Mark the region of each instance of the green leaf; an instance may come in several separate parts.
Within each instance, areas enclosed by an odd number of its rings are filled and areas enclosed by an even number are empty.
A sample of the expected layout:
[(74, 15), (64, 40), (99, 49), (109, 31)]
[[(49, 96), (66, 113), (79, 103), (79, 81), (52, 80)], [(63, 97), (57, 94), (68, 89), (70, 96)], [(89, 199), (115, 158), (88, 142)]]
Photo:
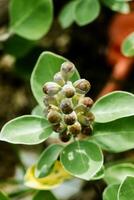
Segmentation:
[(104, 179), (107, 183), (108, 184), (119, 184), (123, 181), (124, 181), (127, 176), (134, 176), (134, 164), (128, 163), (122, 163), (118, 164), (111, 166), (106, 169), (105, 170), (105, 174)]
[(130, 117), (123, 118), (107, 123), (98, 123), (94, 124), (93, 133), (93, 138), (101, 147), (102, 148), (108, 151), (115, 152), (120, 152), (128, 150), (134, 148), (134, 116), (132, 116)]
[(112, 92), (102, 97), (96, 101), (96, 102), (93, 106), (91, 110), (92, 112), (95, 116), (95, 122), (98, 122), (103, 123), (108, 122), (121, 118), (134, 115), (134, 95), (130, 93), (126, 92), (118, 91), (114, 91), (116, 92)]
[(8, 39), (4, 44), (4, 50), (5, 52), (14, 56), (18, 58), (20, 58), (24, 56), (34, 47), (36, 43), (32, 41), (30, 41), (16, 35), (14, 35)]
[(104, 190), (103, 195), (103, 200), (117, 200), (117, 196), (119, 188), (119, 184), (112, 184), (114, 185), (110, 185)]
[(47, 33), (51, 25), (53, 16), (53, 9), (52, 0), (36, 0), (38, 1), (32, 0), (12, 0), (9, 7), (11, 23), (10, 21), (10, 31), (19, 35), (25, 38), (32, 40), (37, 40)]
[(92, 179), (93, 180), (98, 180), (103, 178), (104, 176), (104, 166), (102, 166), (102, 167), (95, 175)]
[(52, 192), (45, 190), (47, 191), (41, 191), (37, 192), (35, 196), (34, 196), (32, 200), (58, 200), (56, 198), (52, 193)]
[[(52, 81), (53, 79), (54, 74), (58, 72), (60, 69), (61, 64), (66, 61), (66, 59), (53, 53), (49, 52), (43, 52), (40, 56), (33, 71), (31, 78), (31, 86), (33, 94), (38, 102), (42, 108), (44, 108), (43, 99), (43, 93), (42, 88), (45, 82)], [(73, 76), (71, 80), (74, 81), (78, 79), (79, 79), (79, 75), (77, 71), (76, 72)]]
[(31, 145), (40, 143), (47, 139), (50, 136), (52, 132), (51, 124), (49, 124), (47, 120), (43, 118), (35, 116), (27, 115), (13, 119), (6, 124), (5, 124), (1, 131), (0, 136), (0, 140), (5, 141), (16, 144), (24, 144)]
[(121, 185), (119, 189), (118, 196), (118, 200), (130, 200), (134, 199), (134, 175), (133, 177), (129, 176), (128, 176)]
[(5, 195), (7, 194), (4, 194), (1, 190), (0, 192), (0, 200), (9, 200), (9, 198)]
[(126, 37), (124, 41), (123, 42), (121, 49), (121, 50), (124, 55), (129, 57), (134, 56), (134, 32), (132, 33)]
[(75, 11), (75, 20), (77, 23), (77, 24), (81, 26), (86, 25), (89, 23), (90, 23), (97, 18), (100, 12), (100, 5), (98, 1), (99, 0), (79, 0), (79, 1), (76, 6)]
[(43, 109), (39, 106), (41, 105), (38, 105), (34, 107), (31, 114), (34, 115), (39, 116), (45, 118), (45, 116), (43, 112)]
[(100, 170), (103, 165), (103, 156), (101, 151), (99, 147), (95, 143), (87, 141), (77, 141), (75, 142), (74, 142), (65, 147), (61, 154), (61, 162), (66, 170), (71, 174), (74, 176), (87, 180), (89, 180)]
[(57, 159), (60, 153), (63, 148), (63, 146), (59, 144), (52, 144), (52, 145), (48, 147), (48, 148), (44, 150), (39, 159), (36, 166), (36, 176), (39, 178), (41, 178), (45, 176), (49, 171)]
[(61, 12), (59, 16), (59, 20), (62, 27), (65, 28), (69, 27), (74, 21), (74, 16), (76, 15), (74, 15), (76, 4), (77, 6), (78, 1), (72, 1), (68, 3), (63, 7), (63, 10), (62, 8)]
[(121, 2), (120, 2), (116, 0), (102, 0), (104, 4), (112, 10), (115, 11), (125, 14), (129, 13), (130, 11), (130, 7), (128, 3), (123, 1)]

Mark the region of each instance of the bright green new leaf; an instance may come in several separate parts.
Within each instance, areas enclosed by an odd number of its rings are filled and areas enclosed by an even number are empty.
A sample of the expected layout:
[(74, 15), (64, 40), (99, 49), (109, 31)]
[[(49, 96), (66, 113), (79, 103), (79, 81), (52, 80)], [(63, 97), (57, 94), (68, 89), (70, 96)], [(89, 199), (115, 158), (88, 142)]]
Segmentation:
[(112, 10), (115, 11), (125, 14), (129, 13), (130, 12), (130, 8), (129, 4), (125, 1), (120, 2), (116, 0), (102, 0), (104, 4)]
[(59, 20), (60, 22), (62, 27), (65, 28), (69, 27), (74, 21), (74, 15), (75, 17), (74, 12), (75, 14), (75, 8), (78, 2), (79, 1), (71, 1), (65, 5), (62, 10), (59, 16)]
[(39, 178), (41, 178), (45, 176), (50, 170), (53, 165), (57, 159), (60, 153), (63, 148), (63, 146), (59, 144), (52, 144), (52, 145), (48, 147), (48, 148), (44, 150), (39, 159), (36, 166), (36, 176)]
[(4, 194), (1, 190), (0, 192), (0, 200), (9, 200), (9, 198), (5, 195), (7, 194)]
[(74, 176), (87, 180), (89, 180), (100, 170), (103, 165), (103, 156), (101, 151), (99, 147), (95, 143), (87, 141), (77, 141), (70, 144), (64, 148), (61, 154), (61, 162), (66, 170), (71, 174)]
[(98, 1), (99, 0), (79, 0), (75, 8), (75, 20), (77, 24), (81, 26), (86, 25), (91, 22), (97, 18), (100, 12), (100, 5)]
[(103, 200), (117, 200), (117, 196), (119, 188), (119, 184), (112, 184), (114, 185), (110, 185), (104, 190), (103, 195)]
[(118, 200), (133, 200), (134, 198), (134, 176), (128, 176), (121, 185), (119, 189), (118, 196)]
[(94, 124), (93, 134), (93, 138), (102, 148), (112, 152), (122, 152), (134, 148), (134, 116), (130, 116), (132, 117), (127, 117), (123, 118), (107, 123), (98, 123)]
[[(53, 53), (49, 52), (43, 52), (40, 56), (33, 71), (31, 78), (31, 86), (33, 94), (38, 102), (42, 108), (44, 108), (43, 99), (43, 92), (42, 88), (44, 84), (45, 83), (49, 81), (53, 81), (53, 75), (59, 71), (60, 71), (61, 64), (66, 61), (66, 59)], [(77, 70), (76, 72), (73, 76), (71, 80), (74, 81), (78, 79), (79, 79), (79, 75)]]
[(45, 114), (43, 113), (43, 109), (39, 106), (41, 105), (38, 105), (34, 107), (31, 114), (34, 115), (41, 116), (39, 117), (44, 117), (45, 119)]
[(134, 32), (132, 33), (128, 36), (127, 37), (123, 42), (121, 49), (121, 50), (124, 55), (129, 57), (134, 56)]
[(95, 116), (95, 122), (98, 122), (103, 123), (108, 122), (121, 118), (134, 115), (134, 95), (130, 93), (121, 91), (114, 91), (116, 92), (112, 92), (102, 97), (96, 101), (96, 102), (93, 106), (91, 110)]
[(105, 174), (104, 179), (107, 183), (108, 184), (119, 184), (123, 181), (124, 181), (127, 176), (134, 176), (134, 164), (128, 163), (122, 163), (114, 165), (113, 165), (105, 169), (105, 173), (103, 174)]
[(0, 136), (0, 140), (5, 141), (16, 144), (24, 144), (31, 145), (40, 143), (47, 139), (50, 136), (52, 132), (52, 130), (51, 126), (47, 120), (43, 118), (35, 116), (27, 115), (13, 119), (6, 124), (5, 124), (1, 131)]
[(11, 22), (10, 23), (10, 31), (19, 35), (25, 38), (32, 40), (37, 40), (47, 33), (51, 25), (53, 17), (53, 9), (52, 0), (36, 0), (38, 1), (32, 0), (11, 0), (10, 6), (9, 9)]
[(56, 198), (52, 193), (52, 192), (45, 190), (47, 191), (41, 191), (37, 192), (35, 196), (34, 196), (32, 200), (58, 200)]

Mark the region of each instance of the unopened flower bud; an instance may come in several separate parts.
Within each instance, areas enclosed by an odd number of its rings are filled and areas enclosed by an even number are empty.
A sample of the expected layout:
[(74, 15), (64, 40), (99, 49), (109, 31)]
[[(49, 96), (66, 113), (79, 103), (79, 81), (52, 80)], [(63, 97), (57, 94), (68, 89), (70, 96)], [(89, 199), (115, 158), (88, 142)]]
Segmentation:
[(93, 129), (92, 126), (83, 126), (82, 129), (82, 134), (87, 136), (91, 135)]
[(76, 80), (78, 81), (74, 82), (74, 84), (73, 84), (77, 92), (81, 94), (85, 94), (90, 90), (91, 86), (89, 82), (90, 81), (88, 81), (84, 79), (79, 79), (81, 80)]
[(54, 77), (54, 81), (61, 86), (62, 86), (66, 83), (65, 82), (62, 76), (61, 72), (59, 72), (55, 74)]
[(71, 134), (68, 133), (66, 129), (64, 132), (60, 133), (59, 137), (62, 142), (68, 142), (71, 138)]
[(45, 95), (43, 101), (45, 105), (45, 106), (49, 106), (50, 104), (55, 105), (57, 105), (57, 101), (55, 96), (51, 96)]
[(47, 82), (43, 87), (43, 89), (44, 93), (49, 95), (52, 96), (56, 94), (60, 91), (61, 87), (56, 83), (52, 82)]
[(75, 67), (73, 63), (68, 61), (64, 62), (61, 66), (61, 73), (63, 77), (65, 80), (66, 81), (70, 79), (68, 78), (71, 78), (75, 71)]
[(72, 104), (70, 100), (71, 99), (63, 99), (61, 102), (60, 107), (63, 113), (66, 114), (70, 114), (73, 110)]
[(66, 131), (67, 126), (63, 123), (62, 122), (58, 124), (54, 124), (53, 126), (53, 130), (58, 133), (62, 133), (65, 129)]
[(75, 123), (77, 119), (76, 113), (74, 112), (72, 112), (72, 113), (64, 116), (64, 121), (67, 125), (71, 125)]
[(82, 125), (86, 126), (90, 126), (91, 124), (94, 120), (94, 115), (90, 112), (86, 114), (86, 115), (82, 113), (78, 113), (77, 118), (78, 116), (78, 120)]
[(58, 111), (51, 109), (48, 114), (47, 116), (47, 120), (48, 119), (50, 123), (59, 123), (61, 120), (61, 115)]
[(79, 102), (81, 103), (79, 104), (82, 104), (89, 108), (91, 108), (94, 102), (93, 101), (90, 97), (82, 97)]
[(77, 113), (82, 112), (80, 113), (85, 113), (87, 109), (85, 105), (81, 104), (79, 105), (77, 105), (74, 110), (76, 113)]
[(68, 129), (69, 133), (75, 135), (73, 136), (77, 136), (81, 131), (81, 124), (79, 122), (75, 122), (74, 124), (69, 126)]
[(63, 94), (68, 98), (72, 98), (73, 97), (75, 93), (75, 89), (71, 83), (68, 83), (65, 85), (64, 86), (62, 89)]

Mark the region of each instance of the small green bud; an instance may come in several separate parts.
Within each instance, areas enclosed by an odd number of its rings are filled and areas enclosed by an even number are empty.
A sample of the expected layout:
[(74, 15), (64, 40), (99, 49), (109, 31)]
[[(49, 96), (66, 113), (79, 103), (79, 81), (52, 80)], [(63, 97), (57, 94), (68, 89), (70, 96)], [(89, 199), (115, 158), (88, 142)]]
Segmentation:
[(71, 83), (70, 82), (65, 85), (64, 86), (62, 89), (63, 94), (68, 98), (72, 98), (73, 97), (75, 93), (75, 89)]
[(43, 101), (45, 105), (45, 106), (49, 106), (50, 104), (55, 105), (57, 105), (57, 101), (55, 96), (51, 96), (45, 95)]
[(70, 113), (72, 114), (64, 115), (64, 120), (65, 124), (70, 125), (74, 124), (76, 122), (77, 118), (76, 113), (74, 112)]
[(88, 116), (87, 118), (83, 113), (78, 113), (77, 117), (80, 124), (84, 125), (85, 126), (89, 126), (91, 123), (89, 119), (88, 120)]
[(71, 78), (75, 71), (75, 67), (73, 63), (68, 61), (64, 62), (61, 66), (61, 73), (63, 77), (65, 80), (66, 81), (70, 79), (68, 78)]
[(87, 136), (91, 135), (93, 129), (92, 126), (83, 126), (82, 129), (82, 134)]
[(94, 102), (93, 101), (90, 97), (82, 97), (79, 102), (79, 103), (84, 105), (89, 108), (91, 108)]
[(59, 134), (59, 137), (62, 142), (68, 142), (71, 138), (71, 134), (68, 133), (66, 129), (65, 131)]
[(77, 136), (81, 131), (81, 124), (79, 122), (75, 122), (74, 124), (69, 126), (68, 129), (68, 131), (69, 133), (75, 135), (73, 136)]
[(49, 95), (52, 96), (56, 94), (60, 91), (61, 87), (56, 83), (52, 82), (47, 82), (43, 87), (43, 91), (44, 93)]
[(58, 111), (51, 109), (48, 114), (47, 117), (48, 121), (51, 123), (55, 123), (55, 124), (60, 122), (62, 118), (60, 113)]
[(88, 81), (84, 79), (80, 79), (80, 80), (75, 81), (74, 84), (73, 84), (76, 90), (76, 92), (80, 93), (81, 94), (85, 94), (90, 90), (91, 86), (89, 82), (90, 81)]
[(76, 113), (77, 113), (82, 112), (80, 113), (85, 113), (87, 110), (86, 106), (82, 104), (78, 105), (77, 105), (74, 110)]
[(65, 82), (62, 76), (61, 72), (59, 72), (55, 74), (54, 77), (54, 81), (61, 86), (62, 86), (66, 83)]
[(70, 99), (63, 99), (61, 102), (60, 107), (63, 113), (65, 114), (69, 114), (73, 111), (72, 102), (71, 103)]

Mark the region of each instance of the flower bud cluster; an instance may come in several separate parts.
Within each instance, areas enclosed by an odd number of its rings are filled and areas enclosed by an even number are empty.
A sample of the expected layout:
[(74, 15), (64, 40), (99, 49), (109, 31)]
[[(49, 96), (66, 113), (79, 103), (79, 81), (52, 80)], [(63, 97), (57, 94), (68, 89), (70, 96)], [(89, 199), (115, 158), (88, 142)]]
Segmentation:
[(79, 79), (73, 83), (69, 80), (73, 75), (75, 73), (76, 69), (73, 63), (66, 61), (61, 66), (60, 72), (59, 72), (55, 74), (52, 82), (48, 82), (44, 84), (43, 88), (43, 92), (45, 93), (44, 99), (45, 109), (45, 114), (48, 120), (52, 125), (54, 131), (59, 133), (59, 138), (64, 142), (68, 142), (72, 136), (75, 137), (79, 136), (79, 134), (83, 134), (84, 135), (89, 136), (92, 130), (92, 124), (94, 120), (94, 116), (91, 112), (90, 110), (93, 104), (93, 100), (89, 97), (85, 97), (85, 96), (90, 89), (91, 87), (90, 83), (88, 81), (84, 79)]

